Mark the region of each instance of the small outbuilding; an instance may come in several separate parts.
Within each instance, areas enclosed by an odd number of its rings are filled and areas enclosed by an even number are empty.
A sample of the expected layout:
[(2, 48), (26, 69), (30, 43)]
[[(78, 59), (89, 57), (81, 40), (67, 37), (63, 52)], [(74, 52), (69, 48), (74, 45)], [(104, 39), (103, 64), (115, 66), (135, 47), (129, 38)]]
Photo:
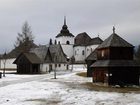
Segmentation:
[(35, 74), (40, 73), (40, 64), (42, 63), (38, 56), (34, 53), (28, 53), (30, 52), (26, 53), (22, 53), (18, 56), (14, 62), (15, 65), (16, 63), (17, 67), (17, 73), (20, 74)]
[(105, 83), (109, 85), (118, 85), (122, 86), (127, 85), (139, 85), (139, 78), (140, 74), (139, 69), (140, 71), (140, 65), (139, 65), (133, 60), (134, 46), (129, 43), (115, 33), (115, 29), (113, 26), (113, 34), (106, 39), (97, 49), (97, 61), (94, 63), (93, 63), (91, 67), (93, 67), (93, 75), (92, 73), (93, 81), (94, 83), (98, 82)]

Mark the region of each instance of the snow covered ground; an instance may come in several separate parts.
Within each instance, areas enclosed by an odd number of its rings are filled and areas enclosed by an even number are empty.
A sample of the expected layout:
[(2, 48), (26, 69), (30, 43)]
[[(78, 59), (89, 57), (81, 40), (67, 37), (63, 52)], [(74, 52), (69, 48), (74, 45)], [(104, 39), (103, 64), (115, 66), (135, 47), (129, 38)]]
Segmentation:
[(90, 82), (92, 81), (91, 78), (86, 78), (75, 75), (77, 72), (81, 72), (81, 70), (75, 70), (71, 72), (61, 72), (57, 73), (57, 79), (53, 79), (53, 71), (51, 74), (35, 75), (21, 75), (7, 74), (5, 78), (0, 79), (0, 105), (140, 105), (140, 94), (138, 93), (125, 93), (107, 92), (91, 91), (84, 87), (82, 87), (81, 83)]

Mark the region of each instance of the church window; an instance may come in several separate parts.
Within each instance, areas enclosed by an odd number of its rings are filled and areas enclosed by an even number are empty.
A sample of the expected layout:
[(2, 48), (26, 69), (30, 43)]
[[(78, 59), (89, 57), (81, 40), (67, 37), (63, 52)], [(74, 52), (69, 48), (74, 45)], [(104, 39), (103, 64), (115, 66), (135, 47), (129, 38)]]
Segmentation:
[(77, 52), (75, 50), (75, 55), (77, 55)]
[(57, 64), (55, 64), (55, 67), (57, 67)]
[(68, 41), (66, 41), (66, 44), (70, 44), (70, 42)]
[(82, 54), (83, 56), (85, 53), (83, 49)]

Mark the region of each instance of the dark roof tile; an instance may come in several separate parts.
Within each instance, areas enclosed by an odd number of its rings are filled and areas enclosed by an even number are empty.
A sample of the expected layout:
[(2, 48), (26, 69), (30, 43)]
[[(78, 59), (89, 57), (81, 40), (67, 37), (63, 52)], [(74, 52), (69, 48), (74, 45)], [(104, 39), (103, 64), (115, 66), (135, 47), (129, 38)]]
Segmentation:
[(114, 33), (106, 39), (102, 44), (98, 46), (98, 49), (102, 48), (113, 47), (133, 47), (133, 45), (132, 45), (119, 36), (115, 33)]

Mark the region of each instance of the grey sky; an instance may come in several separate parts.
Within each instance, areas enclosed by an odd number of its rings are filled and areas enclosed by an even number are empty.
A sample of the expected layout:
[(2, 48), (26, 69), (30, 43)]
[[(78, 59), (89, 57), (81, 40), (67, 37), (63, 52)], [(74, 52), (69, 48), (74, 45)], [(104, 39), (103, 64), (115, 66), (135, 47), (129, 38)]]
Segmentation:
[(21, 28), (24, 22), (28, 20), (28, 22), (32, 28), (33, 33), (35, 37), (35, 43), (38, 44), (47, 44), (49, 39), (51, 38), (55, 38), (55, 37), (60, 31), (63, 24), (63, 19), (65, 14), (67, 17), (67, 24), (71, 33), (72, 33), (76, 36), (77, 34), (82, 32), (86, 32), (92, 37), (96, 37), (99, 33), (101, 38), (103, 39), (107, 38), (111, 33), (112, 35), (112, 26), (115, 25), (116, 29), (116, 33), (134, 45), (136, 45), (140, 44), (140, 0), (0, 0), (0, 53), (3, 53), (5, 51), (9, 51), (12, 49), (17, 36), (17, 32), (21, 32)]

